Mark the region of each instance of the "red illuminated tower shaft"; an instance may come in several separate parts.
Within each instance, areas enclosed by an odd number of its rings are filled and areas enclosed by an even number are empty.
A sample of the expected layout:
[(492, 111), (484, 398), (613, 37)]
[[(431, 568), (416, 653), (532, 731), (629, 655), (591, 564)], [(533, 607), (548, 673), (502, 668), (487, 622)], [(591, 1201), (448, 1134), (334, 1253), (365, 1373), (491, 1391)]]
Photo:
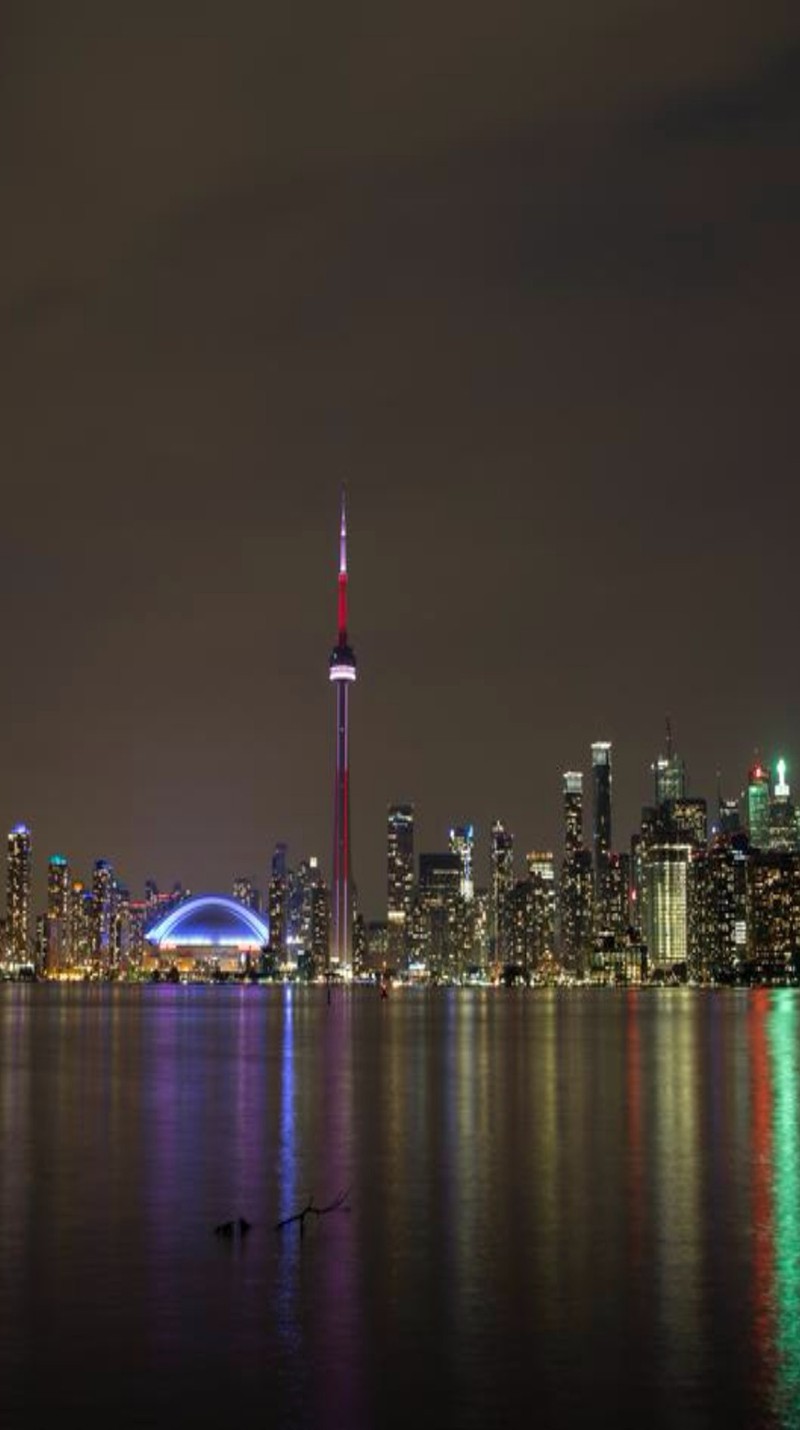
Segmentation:
[(354, 653), (348, 642), (347, 623), (347, 541), (345, 496), (343, 490), (341, 502), (338, 591), (338, 626), (337, 643), (330, 656), (329, 677), (336, 687), (336, 757), (334, 807), (334, 832), (330, 958), (333, 971), (349, 974), (352, 970), (352, 907), (349, 790), (349, 688), (356, 678), (356, 662)]

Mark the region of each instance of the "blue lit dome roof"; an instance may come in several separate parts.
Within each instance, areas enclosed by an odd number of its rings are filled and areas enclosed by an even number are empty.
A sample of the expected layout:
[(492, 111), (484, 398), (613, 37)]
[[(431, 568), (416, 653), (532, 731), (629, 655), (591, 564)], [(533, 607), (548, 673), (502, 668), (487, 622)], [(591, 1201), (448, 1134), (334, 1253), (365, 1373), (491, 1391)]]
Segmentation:
[(267, 922), (248, 907), (228, 897), (215, 895), (203, 895), (185, 900), (174, 908), (146, 933), (147, 941), (160, 949), (193, 946), (211, 946), (235, 948), (245, 950), (259, 950), (269, 943), (269, 927)]

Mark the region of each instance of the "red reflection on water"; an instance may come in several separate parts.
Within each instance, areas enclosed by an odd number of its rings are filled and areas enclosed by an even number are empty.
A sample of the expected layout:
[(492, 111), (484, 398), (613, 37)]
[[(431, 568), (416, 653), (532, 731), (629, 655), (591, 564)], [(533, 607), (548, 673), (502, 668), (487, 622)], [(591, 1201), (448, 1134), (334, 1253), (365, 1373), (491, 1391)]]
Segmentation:
[(754, 1244), (753, 1261), (753, 1310), (754, 1344), (759, 1364), (766, 1378), (770, 1379), (773, 1371), (773, 1350), (775, 1343), (775, 1308), (772, 1294), (775, 1270), (774, 1228), (771, 1188), (772, 1153), (772, 1090), (767, 1029), (771, 997), (766, 989), (753, 991), (750, 1006), (750, 1037), (752, 1166), (753, 1170), (751, 1191)]

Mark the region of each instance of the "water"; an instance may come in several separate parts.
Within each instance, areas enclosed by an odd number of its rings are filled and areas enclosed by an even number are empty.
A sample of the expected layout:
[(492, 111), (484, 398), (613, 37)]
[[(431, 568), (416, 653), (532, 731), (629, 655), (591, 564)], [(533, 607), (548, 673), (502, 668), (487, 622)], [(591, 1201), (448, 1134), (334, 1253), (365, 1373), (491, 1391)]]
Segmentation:
[[(800, 1426), (800, 991), (439, 990), (336, 991), (328, 1008), (324, 989), (236, 987), (63, 987), (2, 985), (0, 1000), (0, 1424), (10, 1430), (76, 1412), (82, 1427), (218, 1426), (246, 1413), (273, 1427), (445, 1427), (588, 1426)], [(277, 1231), (274, 1224), (313, 1198), (321, 1206), (342, 1191), (348, 1208)], [(244, 1238), (220, 1238), (213, 1227), (241, 1214), (253, 1224)]]

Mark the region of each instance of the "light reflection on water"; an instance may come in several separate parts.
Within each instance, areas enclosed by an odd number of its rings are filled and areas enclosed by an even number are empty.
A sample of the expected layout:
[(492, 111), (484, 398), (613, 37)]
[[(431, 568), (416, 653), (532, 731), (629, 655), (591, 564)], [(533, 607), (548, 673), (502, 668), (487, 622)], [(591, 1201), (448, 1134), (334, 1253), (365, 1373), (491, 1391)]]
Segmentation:
[[(85, 1425), (156, 1425), (172, 1418), (215, 1426), (255, 1398), (275, 1426), (406, 1426), (423, 1417), (440, 1427), (594, 1424), (607, 1417), (656, 1425), (800, 1426), (800, 1018), (797, 992), (425, 990), (336, 992), (328, 1008), (323, 989), (245, 988), (60, 989), (0, 987), (0, 1373), (5, 1428), (75, 1411)], [(320, 1206), (348, 1187), (350, 1208), (277, 1232), (274, 1224), (313, 1198)], [(214, 1225), (243, 1214), (253, 1225), (245, 1238), (215, 1238)]]

